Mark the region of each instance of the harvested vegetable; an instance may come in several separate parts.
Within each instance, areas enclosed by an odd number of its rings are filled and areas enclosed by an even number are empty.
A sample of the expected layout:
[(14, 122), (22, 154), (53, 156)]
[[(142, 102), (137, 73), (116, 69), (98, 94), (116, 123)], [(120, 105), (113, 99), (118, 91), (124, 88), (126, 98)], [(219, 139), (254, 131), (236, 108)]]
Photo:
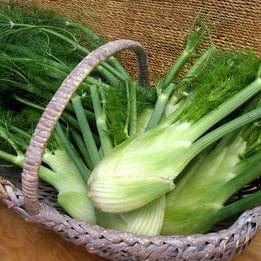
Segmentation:
[[(9, 28), (9, 23), (3, 23), (3, 26), (8, 28), (9, 33), (4, 37), (1, 56), (2, 64), (1, 73), (4, 77), (0, 80), (1, 92), (7, 99), (4, 103), (7, 107), (14, 103), (17, 107), (26, 106), (41, 111), (71, 68), (80, 56), (76, 51), (72, 57), (71, 46), (64, 46), (64, 37), (61, 36), (65, 31), (60, 29), (61, 23), (57, 23), (60, 26), (52, 27), (52, 32), (46, 31), (42, 35), (42, 29), (53, 25), (58, 18), (52, 16), (46, 17), (48, 14), (42, 13), (39, 20), (35, 21), (34, 13), (15, 9), (13, 13), (4, 9), (3, 13), (7, 12), (9, 16), (3, 15), (4, 19), (18, 18), (26, 21), (25, 30), (17, 29), (15, 25)], [(77, 147), (78, 151), (86, 165), (78, 162), (67, 143), (66, 149), (68, 153), (84, 180), (88, 178), (87, 173), (92, 170), (106, 151), (106, 144), (110, 143), (109, 147), (115, 146), (123, 140), (128, 138), (131, 134), (128, 124), (134, 120), (128, 117), (129, 111), (134, 107), (126, 100), (126, 96), (133, 95), (137, 96), (138, 114), (140, 114), (149, 106), (154, 102), (155, 96), (152, 89), (143, 90), (133, 82), (125, 81), (114, 86), (108, 84), (109, 80), (95, 74), (95, 78), (88, 77), (72, 100), (72, 104), (68, 107), (61, 120), (66, 127), (69, 133), (66, 140), (72, 143), (72, 147)], [(98, 120), (106, 111), (107, 122), (99, 127), (100, 120)], [(65, 205), (64, 209), (71, 215), (86, 221), (86, 217), (81, 217), (68, 210)], [(67, 181), (72, 187), (77, 185), (77, 180), (74, 185), (72, 180), (64, 180), (65, 185)], [(137, 126), (143, 125), (138, 116), (135, 120)], [(97, 131), (94, 125), (94, 113), (97, 117)], [(118, 109), (115, 111), (116, 105), (114, 100), (118, 100)], [(94, 98), (94, 104), (90, 103), (91, 96)], [(71, 34), (69, 35), (75, 39), (77, 35)], [(69, 22), (60, 18), (58, 19), (64, 20), (63, 25)], [(59, 30), (59, 35), (54, 34), (56, 30)], [(162, 224), (164, 211), (161, 215)], [(100, 135), (102, 137), (100, 140), (96, 137)], [(19, 47), (14, 43), (20, 42)], [(44, 48), (37, 48), (40, 44)], [(62, 54), (56, 50), (63, 50)], [(147, 229), (144, 233), (151, 233)], [(30, 35), (30, 44), (28, 44), (28, 40)], [(103, 99), (106, 97), (106, 105)], [(125, 110), (127, 106), (130, 110)], [(56, 128), (57, 132), (61, 128)], [(106, 138), (108, 142), (103, 142)], [(34, 100), (37, 96), (37, 102)], [(157, 231), (159, 234), (160, 227)]]
[[(202, 54), (198, 51), (202, 49), (201, 43), (208, 38), (208, 29), (197, 21), (187, 38), (184, 50), (176, 62), (154, 88), (148, 88), (146, 70), (138, 85), (113, 56), (101, 64), (80, 85), (57, 125), (44, 155), (39, 177), (55, 187), (58, 192), (58, 202), (71, 216), (92, 224), (97, 223), (105, 227), (145, 235), (203, 233), (208, 231), (218, 222), (261, 203), (260, 191), (251, 193), (242, 199), (231, 197), (260, 175), (260, 132), (259, 123), (261, 115), (261, 109), (257, 99), (252, 99), (261, 91), (261, 60), (251, 51), (219, 51), (212, 42)], [(86, 27), (49, 12), (2, 7), (0, 11), (0, 94), (6, 99), (0, 99), (0, 107), (3, 114), (0, 129), (0, 158), (22, 167), (25, 153), (33, 129), (43, 109), (70, 71), (92, 50), (105, 42)], [(11, 107), (16, 104), (16, 111)]]
[(260, 120), (246, 126), (240, 131), (233, 132), (222, 139), (215, 146), (204, 151), (191, 165), (188, 170), (183, 173), (183, 177), (177, 183), (175, 189), (166, 196), (166, 204), (164, 221), (161, 234), (184, 234), (203, 233), (209, 231), (213, 225), (224, 219), (235, 215), (243, 211), (246, 207), (254, 206), (260, 203), (260, 191), (253, 192), (249, 196), (246, 192), (243, 199), (238, 199), (234, 202), (227, 202), (230, 198), (244, 186), (252, 182), (260, 176), (261, 164), (261, 137)]
[[(251, 55), (230, 54), (227, 61), (227, 55), (217, 53), (208, 67), (193, 85), (193, 89), (182, 102), (181, 109), (178, 109), (168, 116), (162, 123), (133, 139), (129, 139), (119, 146), (115, 148), (111, 154), (104, 158), (94, 170), (89, 180), (89, 194), (96, 207), (104, 211), (117, 213), (129, 211), (143, 206), (148, 203), (174, 189), (174, 180), (194, 157), (208, 146), (233, 130), (246, 124), (247, 120), (232, 121), (205, 135), (209, 129), (261, 90), (261, 79), (258, 73), (260, 62)], [(245, 73), (241, 74), (244, 69), (248, 69)]]
[[(96, 221), (94, 208), (87, 196), (87, 190), (86, 185), (77, 168), (73, 160), (71, 160), (70, 156), (74, 157), (82, 170), (86, 174), (86, 168), (79, 158), (75, 155), (69, 154), (66, 150), (65, 146), (71, 146), (67, 141), (64, 133), (58, 124), (58, 129), (51, 138), (48, 146), (43, 157), (43, 162), (39, 174), (41, 179), (50, 184), (58, 190), (57, 202), (67, 213), (79, 219), (94, 225)], [(30, 111), (19, 112), (19, 116), (12, 111), (8, 111), (1, 107), (0, 128), (0, 141), (1, 143), (0, 158), (13, 164), (19, 167), (23, 167), (25, 156), (25, 152), (28, 146), (31, 135), (33, 129), (31, 127), (35, 125), (34, 121), (40, 117), (39, 113)]]

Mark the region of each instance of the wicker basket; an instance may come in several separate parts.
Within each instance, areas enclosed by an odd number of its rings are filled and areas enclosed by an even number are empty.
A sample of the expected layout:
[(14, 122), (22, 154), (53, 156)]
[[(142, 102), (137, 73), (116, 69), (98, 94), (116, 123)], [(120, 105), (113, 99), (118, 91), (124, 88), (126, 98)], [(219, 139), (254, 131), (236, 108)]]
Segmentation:
[[(203, 235), (157, 237), (137, 236), (133, 234), (104, 229), (98, 226), (91, 226), (67, 216), (56, 204), (57, 192), (50, 186), (42, 182), (38, 183), (38, 170), (45, 145), (56, 121), (57, 121), (70, 97), (77, 86), (96, 64), (116, 51), (129, 47), (138, 54), (140, 64), (141, 80), (146, 81), (144, 77), (147, 71), (142, 48), (134, 42), (118, 42), (118, 44), (101, 49), (93, 53), (76, 67), (74, 71), (68, 76), (46, 109), (37, 127), (32, 141), (28, 150), (26, 163), (24, 167), (22, 178), (11, 171), (1, 170), (0, 189), (0, 195), (3, 202), (26, 220), (40, 224), (58, 233), (66, 240), (78, 245), (85, 247), (87, 251), (112, 260), (229, 260), (239, 253), (250, 241), (261, 227), (261, 206), (243, 213), (230, 227), (223, 227), (219, 231)], [(218, 46), (240, 47), (244, 46), (254, 48), (260, 55), (260, 18), (261, 4), (259, 0), (240, 1), (212, 0), (208, 1), (198, 0), (178, 1), (168, 0), (164, 1), (144, 0), (140, 1), (112, 0), (83, 1), (79, 0), (33, 0), (39, 7), (49, 7), (78, 21), (85, 22), (100, 34), (110, 39), (126, 37), (140, 40), (149, 50), (150, 66), (152, 74), (152, 81), (165, 71), (177, 56), (182, 48), (183, 40), (188, 31), (197, 11), (202, 11), (208, 15), (210, 21), (215, 24), (214, 39)], [(12, 2), (27, 2), (19, 0), (13, 0)], [(130, 69), (136, 71), (131, 64)]]
[[(261, 227), (261, 207), (255, 208), (242, 214), (233, 225), (218, 232), (202, 235), (180, 236), (137, 236), (133, 234), (104, 229), (98, 226), (91, 226), (71, 218), (63, 213), (56, 204), (56, 192), (50, 187), (42, 183), (38, 186), (38, 172), (46, 144), (56, 123), (70, 99), (73, 93), (89, 73), (99, 64), (119, 51), (129, 49), (135, 53), (139, 64), (140, 78), (140, 83), (146, 83), (148, 79), (147, 59), (143, 48), (139, 43), (129, 40), (119, 40), (105, 44), (92, 52), (77, 65), (64, 81), (47, 106), (41, 118), (38, 123), (26, 154), (26, 159), (22, 174), (22, 183), (17, 180), (17, 175), (7, 175), (0, 181), (4, 188), (1, 193), (4, 204), (13, 209), (26, 220), (40, 224), (56, 232), (66, 239), (74, 244), (84, 246), (88, 252), (113, 260), (229, 260), (242, 250)], [(22, 184), (22, 192), (20, 189)]]

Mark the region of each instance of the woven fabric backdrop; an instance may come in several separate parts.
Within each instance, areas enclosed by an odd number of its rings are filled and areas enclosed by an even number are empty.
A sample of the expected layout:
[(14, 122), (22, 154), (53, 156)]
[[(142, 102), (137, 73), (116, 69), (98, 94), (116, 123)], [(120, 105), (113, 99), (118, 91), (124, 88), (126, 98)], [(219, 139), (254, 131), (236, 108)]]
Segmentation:
[[(261, 56), (261, 0), (152, 0), (34, 0), (38, 7), (51, 8), (77, 21), (85, 23), (96, 32), (109, 40), (123, 38), (127, 38), (141, 42), (146, 47), (149, 57), (151, 78), (155, 81), (159, 75), (164, 74), (175, 60), (183, 47), (184, 39), (191, 28), (198, 12), (204, 13), (206, 18), (211, 26), (213, 39), (217, 45), (225, 47), (249, 47), (254, 48), (257, 53)], [(124, 62), (130, 66), (133, 71), (133, 57), (124, 55)]]

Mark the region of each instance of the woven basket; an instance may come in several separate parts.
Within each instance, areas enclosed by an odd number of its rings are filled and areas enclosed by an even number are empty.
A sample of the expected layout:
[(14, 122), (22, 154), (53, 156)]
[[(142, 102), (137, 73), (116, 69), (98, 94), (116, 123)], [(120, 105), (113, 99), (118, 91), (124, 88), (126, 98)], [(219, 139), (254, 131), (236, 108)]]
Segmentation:
[[(21, 184), (16, 175), (7, 175), (1, 180), (2, 188), (1, 194), (4, 202), (7, 206), (13, 209), (26, 220), (40, 224), (56, 232), (66, 239), (74, 244), (84, 246), (88, 252), (113, 260), (229, 260), (242, 250), (261, 227), (261, 207), (255, 208), (242, 214), (233, 225), (218, 232), (202, 235), (180, 236), (137, 236), (133, 234), (104, 229), (98, 226), (91, 226), (71, 218), (62, 212), (56, 204), (56, 192), (50, 187), (42, 183), (38, 184), (38, 172), (46, 144), (57, 121), (68, 103), (73, 93), (89, 73), (99, 64), (119, 51), (128, 49), (136, 53), (140, 75), (140, 83), (147, 83), (148, 77), (147, 58), (143, 48), (139, 43), (129, 40), (119, 40), (105, 44), (92, 52), (77, 65), (64, 81), (47, 106), (37, 125), (26, 154), (26, 159), (22, 174), (22, 192), (19, 188)], [(13, 186), (8, 180), (14, 184)]]

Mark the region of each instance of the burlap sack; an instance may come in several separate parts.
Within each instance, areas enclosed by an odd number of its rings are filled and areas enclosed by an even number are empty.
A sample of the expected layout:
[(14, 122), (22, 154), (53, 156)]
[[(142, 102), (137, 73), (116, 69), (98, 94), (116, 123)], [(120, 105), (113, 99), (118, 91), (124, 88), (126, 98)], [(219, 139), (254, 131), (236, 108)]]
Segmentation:
[[(211, 27), (213, 39), (217, 45), (225, 47), (247, 47), (254, 48), (261, 56), (261, 0), (211, 0), (207, 1), (201, 0), (106, 0), (35, 0), (37, 6), (51, 8), (77, 21), (85, 23), (96, 32), (109, 40), (122, 38), (126, 38), (136, 40), (144, 44), (148, 52), (149, 58), (151, 79), (155, 81), (159, 76), (164, 74), (175, 60), (178, 54), (181, 52), (186, 34), (188, 33), (198, 12), (204, 13)], [(134, 62), (127, 62), (131, 57), (124, 54), (124, 62), (132, 66)]]

